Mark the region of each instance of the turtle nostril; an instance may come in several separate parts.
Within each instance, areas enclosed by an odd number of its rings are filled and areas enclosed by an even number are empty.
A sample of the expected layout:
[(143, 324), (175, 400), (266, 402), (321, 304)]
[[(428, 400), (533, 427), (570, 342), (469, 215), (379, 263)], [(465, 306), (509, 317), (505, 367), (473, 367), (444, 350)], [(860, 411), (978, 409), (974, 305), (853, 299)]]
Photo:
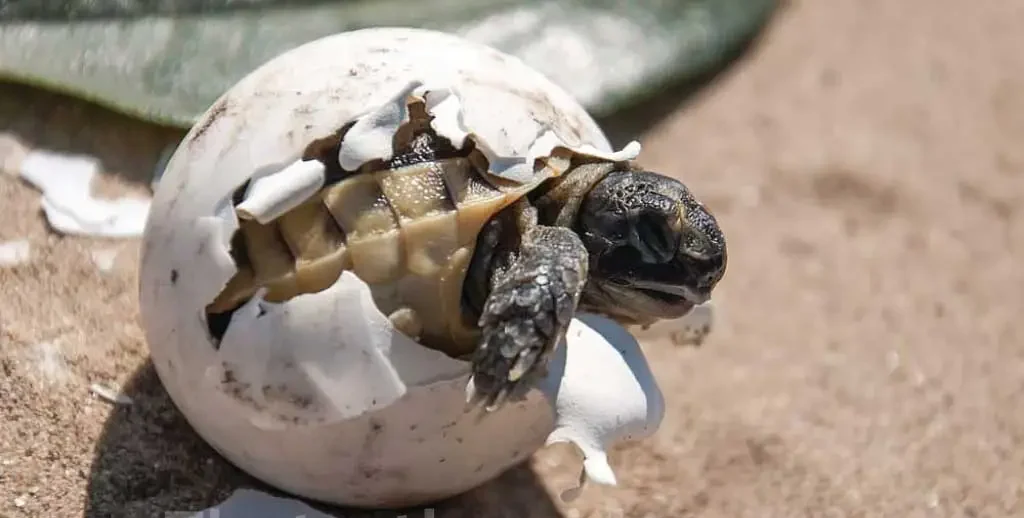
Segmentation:
[(724, 254), (714, 254), (712, 255), (699, 258), (691, 257), (687, 257), (686, 266), (690, 273), (690, 277), (693, 281), (693, 288), (708, 295), (723, 277), (725, 266), (725, 259)]
[(709, 291), (714, 288), (724, 275), (726, 261), (724, 254), (714, 254), (707, 263), (707, 269), (701, 281), (701, 286)]

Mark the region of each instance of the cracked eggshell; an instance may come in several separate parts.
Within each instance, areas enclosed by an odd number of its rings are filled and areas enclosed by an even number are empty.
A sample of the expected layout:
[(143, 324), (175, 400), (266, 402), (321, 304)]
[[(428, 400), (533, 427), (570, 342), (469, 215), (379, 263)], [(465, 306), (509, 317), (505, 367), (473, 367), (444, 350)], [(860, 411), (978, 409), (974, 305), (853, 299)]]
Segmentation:
[[(225, 93), (198, 121), (172, 155), (154, 197), (143, 240), (140, 275), (140, 311), (155, 367), (169, 395), (198, 433), (233, 464), (281, 489), (317, 500), (362, 507), (394, 507), (424, 504), (471, 489), (524, 460), (549, 440), (576, 442), (597, 470), (606, 468), (602, 448), (615, 439), (650, 434), (661, 419), (661, 400), (635, 340), (575, 321), (548, 379), (526, 399), (485, 415), (465, 409), (465, 390), (470, 365), (421, 346), (395, 331), (374, 305), (367, 286), (348, 272), (331, 288), (276, 304), (255, 298), (236, 312), (221, 342), (212, 340), (203, 312), (234, 271), (227, 247), (238, 222), (229, 202), (235, 189), (249, 179), (266, 176), (294, 164), (309, 143), (336, 133), (342, 125), (385, 105), (411, 83), (442, 84), (458, 94), (461, 125), (483, 139), (497, 156), (511, 157), (527, 155), (542, 135), (555, 136), (564, 146), (611, 152), (601, 129), (569, 95), (515, 58), (453, 36), (418, 29), (378, 28), (339, 34), (302, 45), (264, 64)], [(606, 372), (622, 382), (621, 389), (594, 399), (585, 387), (596, 380), (607, 386)], [(603, 348), (605, 354), (591, 355), (587, 348)], [(603, 473), (593, 479), (613, 484)]]

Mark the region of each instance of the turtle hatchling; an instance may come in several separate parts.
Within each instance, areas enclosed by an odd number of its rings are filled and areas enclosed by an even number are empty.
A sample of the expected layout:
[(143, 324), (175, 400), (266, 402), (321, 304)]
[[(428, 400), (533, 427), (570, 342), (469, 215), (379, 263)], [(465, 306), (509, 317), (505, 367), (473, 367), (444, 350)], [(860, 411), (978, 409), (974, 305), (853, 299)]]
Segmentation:
[[(571, 145), (557, 127), (546, 128), (525, 152), (504, 153), (463, 125), (457, 88), (438, 80), (400, 84), (389, 101), (340, 126), (337, 132), (309, 142), (301, 159), (280, 171), (252, 178), (237, 189), (232, 204), (240, 224), (231, 241), (230, 254), (237, 272), (207, 309), (213, 329), (259, 291), (270, 303), (328, 289), (344, 271), (352, 271), (370, 287), (375, 303), (399, 330), (426, 346), (472, 362), (469, 399), (493, 410), (510, 396), (516, 398), (546, 371), (546, 362), (578, 311), (604, 314), (624, 324), (648, 325), (658, 320), (680, 317), (707, 300), (726, 269), (726, 243), (716, 219), (680, 180), (637, 165), (638, 143), (617, 152), (606, 152), (589, 145)], [(503, 110), (510, 121), (530, 117), (512, 103)]]

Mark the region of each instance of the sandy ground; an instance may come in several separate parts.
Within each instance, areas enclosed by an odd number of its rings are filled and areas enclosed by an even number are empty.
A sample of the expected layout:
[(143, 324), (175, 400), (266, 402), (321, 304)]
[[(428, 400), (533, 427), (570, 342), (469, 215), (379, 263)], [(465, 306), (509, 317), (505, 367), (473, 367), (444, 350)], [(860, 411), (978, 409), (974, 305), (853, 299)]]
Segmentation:
[[(620, 487), (592, 489), (571, 506), (557, 502), (557, 493), (572, 482), (567, 449), (542, 450), (529, 465), (439, 507), (438, 516), (825, 517), (1024, 517), (1024, 415), (1018, 408), (1024, 389), (1024, 324), (1013, 323), (1024, 309), (1024, 270), (1019, 266), (1024, 240), (1024, 35), (1024, 3), (1012, 0), (968, 4), (952, 0), (874, 0), (819, 2), (792, 0), (750, 54), (696, 101), (678, 110), (655, 106), (659, 121), (642, 123), (647, 166), (680, 174), (717, 213), (730, 241), (730, 268), (718, 296), (723, 312), (715, 333), (701, 350), (673, 348), (662, 326), (641, 336), (668, 400), (668, 414), (657, 436), (613, 451)], [(194, 510), (221, 500), (233, 487), (255, 485), (204, 447), (169, 403), (147, 362), (135, 305), (137, 242), (58, 237), (49, 232), (38, 209), (38, 193), (11, 178), (0, 178), (0, 240), (29, 239), (33, 254), (26, 264), (0, 269), (0, 516), (159, 516), (162, 510)], [(112, 172), (144, 178), (162, 145), (176, 134), (140, 125), (88, 106), (6, 85), (0, 91), (0, 129), (14, 132), (31, 145), (96, 153)], [(135, 404), (117, 408), (89, 394), (92, 382), (123, 387)], [(113, 271), (101, 273), (91, 260), (92, 251), (118, 250)], [(611, 120), (608, 131), (619, 136), (627, 123)], [(107, 178), (102, 188), (117, 191), (120, 181)]]

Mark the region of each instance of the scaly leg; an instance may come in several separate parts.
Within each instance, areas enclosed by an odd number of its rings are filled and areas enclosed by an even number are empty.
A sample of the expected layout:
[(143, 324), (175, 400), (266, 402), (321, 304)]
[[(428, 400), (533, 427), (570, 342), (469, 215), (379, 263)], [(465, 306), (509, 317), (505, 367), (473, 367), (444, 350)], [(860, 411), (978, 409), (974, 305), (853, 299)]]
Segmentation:
[(497, 238), (489, 241), (495, 248), (482, 255), (490, 266), (489, 291), (483, 304), (479, 322), (482, 332), (481, 341), (473, 357), (473, 378), (469, 389), (471, 402), (483, 400), (489, 410), (497, 409), (510, 394), (517, 398), (533, 382), (543, 377), (550, 354), (560, 342), (575, 312), (587, 278), (588, 260), (587, 251), (578, 236), (568, 228), (537, 225), (536, 209), (524, 202), (512, 206), (496, 218), (485, 230)]

